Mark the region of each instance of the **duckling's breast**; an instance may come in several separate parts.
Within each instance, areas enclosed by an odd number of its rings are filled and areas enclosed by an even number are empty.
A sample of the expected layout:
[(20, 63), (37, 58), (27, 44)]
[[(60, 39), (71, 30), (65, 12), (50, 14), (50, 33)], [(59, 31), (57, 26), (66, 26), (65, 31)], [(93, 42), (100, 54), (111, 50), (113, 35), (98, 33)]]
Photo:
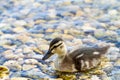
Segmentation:
[(62, 59), (58, 58), (57, 58), (54, 63), (56, 70), (64, 72), (76, 72), (77, 71), (75, 67), (75, 65), (72, 60), (71, 60), (67, 58)]

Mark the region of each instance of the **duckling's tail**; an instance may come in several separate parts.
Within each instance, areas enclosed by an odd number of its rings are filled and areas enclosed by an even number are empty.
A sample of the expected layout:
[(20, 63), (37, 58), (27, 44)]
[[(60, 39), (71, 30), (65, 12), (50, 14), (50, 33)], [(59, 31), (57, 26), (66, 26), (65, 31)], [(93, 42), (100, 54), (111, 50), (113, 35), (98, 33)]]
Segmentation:
[(107, 46), (103, 46), (97, 49), (98, 53), (99, 51), (101, 55), (104, 54), (106, 54), (108, 50), (110, 47), (110, 45), (105, 45)]

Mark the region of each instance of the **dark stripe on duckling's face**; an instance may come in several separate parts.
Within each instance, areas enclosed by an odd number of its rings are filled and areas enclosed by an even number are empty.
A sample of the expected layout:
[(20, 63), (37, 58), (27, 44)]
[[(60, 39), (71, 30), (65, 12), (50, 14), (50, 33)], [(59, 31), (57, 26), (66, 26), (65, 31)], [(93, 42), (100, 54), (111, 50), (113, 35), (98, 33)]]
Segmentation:
[(42, 59), (42, 60), (46, 60), (47, 59), (53, 55), (52, 50), (53, 50), (63, 44), (61, 43), (63, 42), (59, 43), (58, 45), (53, 45), (53, 47), (49, 49), (47, 53), (46, 53)]
[(54, 46), (50, 49), (51, 51), (60, 46), (61, 45), (63, 44), (61, 43), (59, 44)]

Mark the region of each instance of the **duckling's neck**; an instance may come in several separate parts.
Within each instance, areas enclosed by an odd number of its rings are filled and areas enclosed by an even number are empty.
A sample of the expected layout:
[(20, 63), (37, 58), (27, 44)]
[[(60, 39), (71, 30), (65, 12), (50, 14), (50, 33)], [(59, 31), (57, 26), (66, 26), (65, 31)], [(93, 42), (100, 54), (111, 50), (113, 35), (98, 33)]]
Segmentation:
[(60, 53), (58, 54), (58, 58), (59, 58), (63, 59), (66, 55), (67, 57), (67, 52), (63, 52), (65, 53)]
[(66, 45), (64, 45), (64, 48), (60, 50), (59, 50), (57, 54), (58, 54), (58, 58), (63, 58), (69, 54), (67, 54), (68, 52)]

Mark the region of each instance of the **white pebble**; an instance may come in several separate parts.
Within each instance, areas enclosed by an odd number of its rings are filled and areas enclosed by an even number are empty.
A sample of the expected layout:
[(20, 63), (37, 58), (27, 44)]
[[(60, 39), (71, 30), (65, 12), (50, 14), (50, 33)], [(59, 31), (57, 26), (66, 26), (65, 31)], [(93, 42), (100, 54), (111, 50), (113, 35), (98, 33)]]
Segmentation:
[(19, 61), (12, 60), (8, 60), (10, 61), (6, 61), (3, 65), (15, 70), (21, 70), (22, 68), (22, 66), (17, 62)]
[(39, 62), (35, 59), (26, 59), (25, 62), (27, 64), (38, 64)]
[(91, 80), (100, 80), (99, 77), (95, 76), (97, 75), (92, 75)]
[(31, 80), (33, 79), (21, 77), (15, 77), (10, 79), (11, 80)]
[(29, 70), (34, 68), (38, 66), (34, 65), (24, 64), (22, 69), (25, 70)]

